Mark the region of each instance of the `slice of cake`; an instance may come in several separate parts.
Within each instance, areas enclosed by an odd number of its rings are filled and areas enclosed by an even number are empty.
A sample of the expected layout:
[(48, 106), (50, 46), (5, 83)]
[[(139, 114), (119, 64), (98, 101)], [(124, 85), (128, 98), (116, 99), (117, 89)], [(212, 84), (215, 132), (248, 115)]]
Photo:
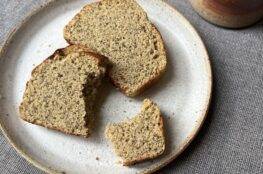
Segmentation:
[(46, 127), (51, 129), (55, 129), (69, 134), (80, 135), (86, 137), (90, 134), (90, 127), (94, 118), (93, 107), (96, 96), (97, 90), (105, 73), (105, 69), (102, 57), (86, 50), (79, 46), (69, 46), (65, 48), (58, 50), (51, 56), (33, 70), (31, 78), (27, 83), (22, 102), (19, 108), (20, 114), (22, 119), (28, 122)]
[(109, 72), (109, 76), (113, 84), (128, 96), (136, 96), (158, 79), (165, 71), (167, 62), (166, 58), (166, 54), (163, 41), (160, 34), (154, 25), (149, 20), (144, 10), (137, 4), (135, 0), (102, 0), (102, 1), (90, 4), (84, 7), (69, 23), (64, 29), (64, 37), (69, 43), (82, 45), (109, 58), (109, 60), (113, 67)]

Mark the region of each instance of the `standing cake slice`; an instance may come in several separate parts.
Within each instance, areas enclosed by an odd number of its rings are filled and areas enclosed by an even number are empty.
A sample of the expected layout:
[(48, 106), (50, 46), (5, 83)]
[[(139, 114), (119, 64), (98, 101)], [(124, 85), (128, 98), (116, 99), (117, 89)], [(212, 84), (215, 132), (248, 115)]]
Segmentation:
[(164, 133), (163, 120), (159, 109), (157, 105), (148, 99), (145, 99), (140, 113), (133, 118), (127, 121), (121, 123), (109, 124), (106, 129), (105, 134), (106, 134), (106, 138), (110, 140), (113, 146), (116, 153), (122, 160), (123, 165), (131, 165), (138, 162), (154, 158), (160, 155), (164, 152), (165, 148), (165, 140)]
[(159, 79), (161, 75), (165, 72), (167, 62), (166, 58), (166, 54), (162, 37), (156, 28), (149, 20), (145, 12), (135, 0), (102, 0), (102, 1), (90, 4), (84, 7), (69, 23), (64, 29), (64, 37), (69, 43), (82, 45), (109, 58), (112, 68), (109, 72), (109, 76), (113, 84), (119, 88), (124, 93), (128, 96), (135, 96), (142, 92), (146, 88)]
[(104, 58), (91, 52), (86, 51), (85, 49), (78, 46), (69, 46), (65, 48), (58, 50), (51, 56), (33, 70), (31, 78), (27, 83), (22, 102), (19, 108), (20, 114), (22, 119), (28, 122), (64, 132), (70, 134), (78, 135), (86, 137), (90, 134), (90, 127), (94, 118), (93, 107), (96, 96), (97, 90), (104, 75), (106, 70), (103, 63)]

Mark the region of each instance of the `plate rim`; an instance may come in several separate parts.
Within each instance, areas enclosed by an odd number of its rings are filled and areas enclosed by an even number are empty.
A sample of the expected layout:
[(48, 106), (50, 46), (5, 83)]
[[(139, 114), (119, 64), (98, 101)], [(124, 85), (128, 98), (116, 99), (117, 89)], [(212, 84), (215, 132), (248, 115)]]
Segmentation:
[[(178, 157), (191, 143), (199, 132), (203, 125), (207, 117), (211, 101), (212, 95), (213, 80), (212, 67), (208, 52), (206, 47), (202, 39), (195, 28), (184, 16), (184, 15), (179, 12), (175, 6), (171, 5), (165, 0), (153, 0), (156, 1), (161, 1), (162, 4), (174, 14), (180, 17), (182, 22), (184, 23), (194, 36), (198, 40), (200, 41), (204, 58), (206, 70), (207, 74), (205, 75), (209, 78), (208, 84), (208, 88), (206, 99), (205, 98), (206, 104), (206, 109), (202, 112), (200, 117), (198, 120), (199, 124), (195, 126), (191, 133), (183, 143), (179, 146), (179, 151), (166, 159), (162, 162), (148, 168), (139, 173), (144, 174), (149, 174), (157, 171), (167, 165)], [(41, 6), (35, 7), (25, 15), (23, 19), (15, 24), (13, 28), (11, 28), (3, 42), (3, 46), (0, 46), (0, 58), (1, 58), (16, 33), (21, 28), (35, 15), (43, 9), (49, 6), (49, 5), (58, 0), (51, 0), (44, 2)], [(42, 164), (28, 154), (14, 142), (12, 137), (8, 134), (8, 130), (4, 126), (0, 118), (0, 128), (3, 134), (8, 141), (18, 154), (25, 159), (31, 164), (39, 169), (43, 171), (51, 174), (56, 173), (64, 173), (56, 170)]]

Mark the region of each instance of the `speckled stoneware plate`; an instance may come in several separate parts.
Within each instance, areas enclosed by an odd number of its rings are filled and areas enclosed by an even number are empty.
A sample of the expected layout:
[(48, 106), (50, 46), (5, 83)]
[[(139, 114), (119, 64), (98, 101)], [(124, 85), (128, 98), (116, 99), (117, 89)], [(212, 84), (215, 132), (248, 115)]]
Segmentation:
[[(3, 132), (11, 143), (22, 156), (39, 168), (49, 173), (57, 173), (62, 172), (66, 173), (113, 174), (150, 173), (159, 169), (173, 160), (189, 145), (197, 133), (205, 119), (211, 95), (211, 72), (209, 60), (204, 44), (194, 29), (186, 19), (172, 7), (160, 0), (138, 0), (139, 4), (145, 9), (149, 17), (161, 32), (167, 49), (168, 57), (168, 70), (162, 79), (156, 84), (137, 98), (128, 98), (106, 82), (99, 101), (101, 108), (97, 118), (98, 123), (91, 137), (87, 139), (68, 135), (24, 122), (19, 118), (18, 107), (21, 101), (26, 82), (30, 77), (32, 69), (50, 55), (57, 49), (68, 45), (63, 38), (63, 28), (72, 17), (86, 4), (93, 2), (89, 0), (57, 0), (50, 3), (30, 14), (26, 21), (18, 25), (5, 44), (0, 56), (0, 121)], [(147, 97), (152, 99), (159, 105), (164, 116), (167, 141), (167, 150), (161, 157), (130, 167), (125, 167), (120, 164), (116, 163), (117, 159), (104, 137), (105, 125), (109, 122), (118, 122), (139, 112), (142, 100)]]

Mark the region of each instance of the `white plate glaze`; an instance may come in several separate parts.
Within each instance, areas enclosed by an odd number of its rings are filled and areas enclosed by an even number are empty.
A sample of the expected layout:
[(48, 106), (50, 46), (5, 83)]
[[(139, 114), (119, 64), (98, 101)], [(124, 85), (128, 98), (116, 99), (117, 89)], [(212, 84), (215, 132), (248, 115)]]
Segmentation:
[[(63, 28), (72, 17), (86, 4), (92, 2), (88, 0), (81, 0), (67, 1), (57, 0), (44, 7), (17, 28), (16, 32), (10, 37), (5, 46), (5, 51), (2, 51), (0, 61), (0, 119), (2, 130), (11, 143), (22, 156), (41, 169), (51, 173), (59, 172), (72, 173), (115, 173), (127, 174), (132, 173), (149, 173), (161, 168), (181, 153), (190, 143), (200, 128), (205, 118), (208, 109), (211, 93), (211, 70), (207, 52), (199, 36), (190, 24), (181, 14), (161, 0), (142, 0), (138, 1), (147, 12), (149, 17), (162, 34), (168, 54), (168, 70), (162, 79), (156, 84), (137, 98), (128, 98), (106, 82), (101, 94), (100, 101), (101, 108), (97, 118), (98, 123), (91, 137), (87, 139), (68, 135), (24, 122), (19, 119), (18, 106), (21, 101), (26, 82), (30, 77), (32, 69), (59, 48), (65, 47), (67, 44), (63, 38)], [(148, 96), (159, 105), (164, 116), (167, 139), (167, 151), (159, 158), (130, 167), (125, 167), (116, 163), (117, 159), (104, 137), (104, 127), (109, 122), (118, 122), (139, 112), (142, 100)]]

